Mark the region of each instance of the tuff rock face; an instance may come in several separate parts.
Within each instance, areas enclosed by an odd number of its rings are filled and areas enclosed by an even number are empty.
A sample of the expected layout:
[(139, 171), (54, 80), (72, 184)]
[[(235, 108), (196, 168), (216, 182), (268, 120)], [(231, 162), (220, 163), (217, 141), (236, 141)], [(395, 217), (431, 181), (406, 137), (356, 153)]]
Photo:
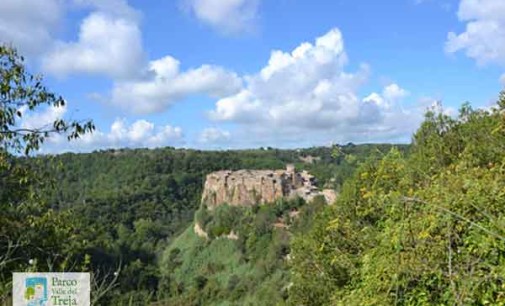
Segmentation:
[(333, 190), (329, 190), (319, 191), (315, 184), (315, 178), (306, 171), (296, 172), (292, 165), (288, 165), (286, 170), (254, 170), (222, 171), (214, 172), (207, 175), (201, 202), (211, 209), (224, 203), (235, 206), (251, 206), (263, 203), (270, 203), (280, 198), (291, 198), (299, 196), (310, 202), (316, 195), (321, 195), (325, 196), (327, 203), (333, 203), (335, 198), (335, 194)]

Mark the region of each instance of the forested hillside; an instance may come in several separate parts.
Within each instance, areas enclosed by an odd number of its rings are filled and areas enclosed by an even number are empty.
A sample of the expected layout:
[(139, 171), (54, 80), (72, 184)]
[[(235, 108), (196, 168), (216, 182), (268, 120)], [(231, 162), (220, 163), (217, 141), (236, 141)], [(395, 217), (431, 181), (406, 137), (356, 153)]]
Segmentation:
[(0, 306), (505, 306), (505, 0), (167, 0), (0, 0)]
[(461, 109), (457, 119), (429, 111), (423, 124), (414, 136), (410, 157), (394, 149), (384, 156), (372, 156), (363, 164), (350, 180), (345, 183), (337, 203), (316, 218), (314, 227), (307, 233), (298, 234), (292, 246), (292, 286), (289, 296), (289, 304), (300, 305), (505, 305), (505, 94), (502, 94), (498, 104), (489, 111), (473, 110), (466, 104)]
[[(23, 169), (33, 174), (33, 180), (23, 181), (24, 187), (36, 192), (3, 212), (2, 234), (9, 233), (9, 241), (22, 241), (23, 248), (13, 248), (6, 243), (2, 247), (16, 260), (3, 262), (2, 279), (7, 280), (11, 270), (40, 271), (92, 271), (96, 277), (94, 300), (99, 305), (282, 305), (500, 305), (505, 303), (505, 191), (505, 95), (491, 110), (473, 110), (465, 104), (456, 119), (431, 110), (415, 135), (411, 146), (369, 145), (352, 145), (296, 150), (261, 149), (257, 150), (212, 152), (169, 148), (153, 150), (113, 150), (82, 154), (68, 154), (27, 158), (6, 157), (11, 169)], [(211, 212), (201, 209), (200, 200), (204, 176), (213, 170), (251, 168), (282, 168), (287, 163), (295, 163), (299, 169), (306, 169), (320, 178), (320, 183), (340, 191), (335, 205), (282, 201), (252, 208), (238, 208), (224, 205)], [(195, 218), (207, 232), (210, 239), (199, 238), (193, 230)], [(232, 230), (241, 233), (235, 239), (221, 238)], [(300, 159), (310, 155), (317, 158), (311, 163)], [(10, 199), (12, 192), (3, 193), (3, 199)], [(295, 208), (300, 214), (294, 218), (290, 213)], [(9, 290), (3, 281), (3, 294)]]
[[(53, 222), (55, 228), (50, 229), (51, 234), (35, 233), (31, 242), (34, 249), (40, 248), (43, 241), (56, 241), (54, 248), (43, 253), (32, 252), (19, 253), (20, 262), (32, 262), (29, 268), (34, 270), (67, 269), (71, 266), (84, 270), (99, 271), (103, 275), (108, 274), (107, 281), (115, 284), (100, 300), (103, 305), (131, 302), (141, 304), (170, 296), (160, 285), (167, 286), (168, 275), (160, 264), (167, 255), (166, 248), (173, 243), (181, 243), (182, 237), (175, 241), (175, 236), (185, 231), (192, 224), (195, 212), (199, 207), (205, 175), (213, 171), (227, 169), (276, 169), (285, 168), (286, 163), (294, 163), (298, 169), (307, 169), (319, 179), (319, 183), (338, 190), (345, 179), (350, 176), (355, 168), (374, 152), (387, 152), (392, 145), (357, 145), (349, 144), (344, 146), (324, 147), (295, 150), (281, 150), (269, 148), (238, 151), (203, 151), (168, 148), (160, 149), (110, 150), (84, 154), (67, 153), (62, 155), (15, 159), (19, 165), (28, 166), (41, 180), (32, 186), (38, 195), (38, 201), (50, 210), (58, 222)], [(255, 291), (259, 285), (257, 278), (247, 290)], [(310, 155), (316, 159), (311, 163), (301, 159)], [(47, 257), (56, 256), (48, 268)], [(268, 263), (269, 259), (264, 258), (265, 264), (277, 266), (274, 262)], [(192, 279), (198, 275), (184, 275), (185, 279)], [(406, 151), (409, 146), (400, 146), (401, 150)], [(65, 223), (65, 232), (58, 227)], [(119, 270), (117, 280), (112, 274)], [(283, 269), (283, 278), (289, 274)], [(65, 256), (55, 255), (63, 252)]]
[[(485, 110), (474, 110), (467, 103), (462, 106), (457, 117), (451, 117), (436, 109), (428, 111), (424, 122), (413, 136), (411, 145), (348, 145), (294, 150), (263, 149), (235, 151), (203, 151), (171, 148), (98, 151), (86, 154), (32, 155), (53, 134), (65, 135), (70, 141), (94, 130), (93, 122), (55, 120), (52, 126), (40, 129), (20, 128), (19, 121), (24, 115), (18, 108), (63, 107), (66, 101), (45, 88), (38, 78), (26, 73), (21, 57), (12, 48), (0, 47), (2, 58), (0, 136), (0, 303), (11, 304), (12, 271), (74, 271), (91, 272), (91, 303), (97, 305), (504, 305), (505, 298), (505, 93), (501, 94), (497, 104)], [(321, 195), (308, 203), (300, 199), (279, 199), (271, 203), (241, 207), (222, 204), (209, 210), (200, 202), (205, 175), (216, 170), (261, 169), (281, 169), (288, 163), (295, 164), (298, 170), (307, 170), (318, 179), (320, 187), (335, 189), (339, 193), (335, 203), (325, 203)]]
[[(96, 286), (102, 294), (95, 301), (102, 305), (130, 304), (177, 305), (309, 305), (427, 305), (441, 304), (470, 305), (499, 305), (505, 302), (505, 225), (505, 165), (505, 96), (490, 110), (473, 110), (465, 104), (456, 119), (431, 110), (415, 135), (411, 146), (369, 145), (352, 145), (294, 150), (268, 149), (214, 152), (168, 148), (153, 150), (113, 150), (90, 153), (10, 159), (13, 163), (30, 169), (49, 184), (34, 180), (30, 188), (37, 189), (40, 205), (28, 230), (30, 246), (11, 266), (26, 270), (71, 270), (92, 271), (114, 286)], [(307, 169), (319, 178), (321, 184), (337, 189), (340, 195), (334, 205), (283, 201), (253, 208), (237, 208), (224, 205), (209, 213), (199, 206), (204, 176), (213, 170), (251, 168), (282, 168), (287, 163), (295, 163), (299, 169)], [(210, 239), (199, 238), (193, 230), (195, 218), (207, 232)], [(220, 238), (232, 230), (241, 233), (236, 239)], [(311, 163), (299, 159), (310, 155), (317, 158)], [(294, 207), (301, 212), (296, 219), (291, 216)], [(14, 233), (15, 223), (10, 223), (9, 232)], [(283, 226), (274, 226), (280, 219)]]
[[(194, 233), (193, 224), (169, 246), (163, 253), (160, 264), (161, 281), (159, 305), (271, 305), (284, 304), (288, 296), (290, 283), (289, 258), (291, 237), (293, 233), (305, 231), (309, 227), (313, 218), (326, 205), (323, 196), (309, 205), (300, 199), (289, 201), (281, 200), (261, 206), (249, 207), (241, 207), (222, 205), (211, 211), (203, 207), (197, 212), (195, 220), (208, 234), (207, 239)], [(296, 217), (291, 214), (295, 209), (298, 213)]]

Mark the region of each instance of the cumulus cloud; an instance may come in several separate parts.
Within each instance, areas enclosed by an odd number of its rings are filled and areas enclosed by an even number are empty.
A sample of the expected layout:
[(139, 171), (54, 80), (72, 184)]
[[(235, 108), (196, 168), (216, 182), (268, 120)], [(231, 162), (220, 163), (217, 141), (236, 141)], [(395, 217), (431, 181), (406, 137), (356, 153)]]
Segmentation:
[[(127, 77), (141, 73), (144, 57), (139, 26), (140, 13), (128, 5), (125, 0), (27, 0), (1, 0), (0, 5), (0, 42), (10, 44), (17, 48), (25, 55), (41, 57), (44, 70), (49, 73), (62, 77), (75, 73), (105, 74), (117, 78)], [(74, 8), (91, 8), (92, 12), (81, 23), (77, 41), (72, 42), (60, 41), (55, 38), (60, 28), (62, 20), (67, 10)]]
[(126, 78), (138, 75), (141, 71), (144, 64), (144, 54), (140, 29), (134, 13), (124, 8), (124, 14), (110, 13), (104, 7), (104, 10), (94, 12), (84, 19), (80, 26), (78, 40), (74, 42), (56, 42), (51, 52), (43, 58), (43, 66), (46, 71), (60, 77), (64, 77), (70, 74), (78, 73), (103, 74), (116, 78)]
[(108, 99), (113, 104), (127, 109), (135, 113), (147, 114), (164, 110), (173, 103), (190, 95), (203, 94), (218, 98), (236, 93), (241, 86), (242, 81), (237, 75), (218, 66), (206, 65), (180, 72), (180, 62), (171, 56), (167, 56), (147, 63), (142, 44), (142, 34), (139, 27), (140, 13), (131, 7), (123, 0), (73, 0), (74, 4), (80, 7), (90, 7), (94, 10), (81, 22), (78, 40), (71, 42), (57, 41), (49, 54), (45, 54), (42, 61), (43, 67), (47, 72), (60, 77), (81, 73), (106, 75), (112, 78), (114, 83), (110, 97), (99, 96), (101, 100)]
[(247, 31), (251, 31), (254, 27), (254, 23), (258, 16), (258, 9), (260, 0), (185, 0), (184, 6), (192, 12), (196, 18), (218, 30), (227, 33), (235, 33)]
[(152, 113), (164, 110), (175, 102), (193, 94), (206, 94), (217, 98), (235, 93), (240, 89), (242, 81), (236, 74), (217, 66), (203, 65), (197, 68), (184, 71), (180, 71), (180, 62), (171, 56), (166, 57), (153, 61), (149, 64), (149, 77), (142, 79), (116, 82), (112, 95), (112, 102), (116, 105), (126, 108), (135, 113)]
[(110, 148), (133, 147), (145, 147), (152, 148), (183, 143), (183, 133), (181, 127), (174, 127), (170, 125), (157, 126), (153, 123), (143, 119), (138, 120), (129, 125), (125, 119), (116, 119), (112, 124), (109, 131), (105, 132), (98, 130), (91, 134), (86, 134), (74, 144), (81, 148)]
[[(117, 118), (111, 125), (108, 131), (96, 130), (92, 133), (84, 134), (78, 139), (69, 142), (65, 135), (57, 134), (53, 134), (47, 139), (47, 143), (42, 152), (46, 153), (51, 152), (74, 151), (89, 151), (97, 149), (132, 147), (143, 147), (152, 148), (185, 143), (182, 128), (169, 125), (156, 125), (149, 121), (142, 119), (137, 120), (130, 124), (123, 118)], [(64, 119), (67, 113), (67, 106), (56, 107), (50, 106), (39, 112), (29, 112), (27, 107), (23, 107), (19, 110), (22, 114), (22, 119), (20, 123), (20, 127), (28, 129), (43, 129), (50, 128), (55, 120)]]
[(447, 52), (452, 53), (460, 51), (464, 51), (467, 56), (476, 60), (478, 64), (482, 65), (487, 64), (496, 64), (505, 65), (505, 2), (501, 0), (461, 0), (458, 11), (458, 16), (459, 20), (466, 23), (466, 28), (464, 32), (458, 34), (453, 32), (449, 33), (445, 48)]
[(406, 90), (402, 88), (397, 84), (393, 83), (385, 87), (383, 93), (384, 97), (389, 100), (393, 102), (393, 103), (404, 98), (410, 94)]
[(47, 47), (51, 45), (53, 38), (53, 33), (62, 19), (64, 10), (63, 0), (2, 0), (0, 3), (0, 42), (4, 43), (8, 43), (19, 49), (24, 54), (37, 54), (44, 51)]
[[(217, 121), (225, 121), (239, 123), (246, 127), (248, 131), (255, 130), (262, 136), (276, 134), (276, 137), (287, 137), (287, 134), (305, 137), (311, 133), (326, 136), (333, 135), (342, 139), (354, 139), (358, 136), (365, 135), (372, 137), (393, 137), (409, 134), (420, 120), (409, 120), (403, 124), (410, 113), (402, 108), (399, 103), (409, 93), (398, 85), (393, 83), (384, 88), (381, 94), (374, 93), (363, 99), (359, 97), (358, 91), (369, 75), (369, 69), (365, 64), (355, 72), (344, 71), (348, 61), (341, 32), (337, 29), (333, 29), (324, 35), (316, 39), (314, 43), (304, 42), (290, 52), (277, 50), (272, 52), (267, 65), (256, 74), (246, 77), (246, 85), (239, 93), (225, 97), (217, 101), (215, 108), (209, 114), (210, 118)], [(418, 116), (417, 112), (412, 112), (412, 116)]]
[(67, 111), (67, 105), (56, 107), (54, 106), (50, 106), (41, 111), (37, 112), (29, 112), (28, 106), (24, 105), (18, 110), (22, 113), (21, 128), (26, 129), (35, 130), (39, 130), (51, 128), (56, 120), (62, 119)]
[(174, 102), (195, 94), (205, 94), (217, 98), (236, 93), (241, 86), (242, 81), (236, 74), (217, 66), (205, 65), (185, 71), (180, 71), (180, 62), (175, 58), (168, 56), (149, 62), (145, 61), (145, 54), (142, 44), (142, 34), (139, 27), (140, 13), (131, 7), (123, 0), (73, 0), (73, 3), (81, 7), (91, 7), (94, 11), (81, 22), (78, 38), (75, 42), (57, 42), (49, 54), (45, 55), (42, 62), (44, 69), (48, 72), (60, 77), (80, 73), (107, 75), (113, 79), (114, 85), (110, 97), (99, 96), (101, 100), (111, 100), (112, 104), (125, 108), (135, 113), (152, 113), (164, 110)]
[(359, 110), (356, 108), (358, 99), (354, 93), (355, 89), (366, 79), (368, 72), (366, 67), (352, 75), (344, 72), (343, 68), (347, 61), (347, 57), (344, 51), (342, 36), (339, 30), (335, 29), (316, 40), (315, 45), (304, 43), (289, 53), (277, 50), (272, 52), (268, 64), (257, 74), (247, 78), (247, 87), (237, 94), (219, 100), (216, 104), (216, 109), (209, 115), (216, 120), (249, 121), (253, 122), (264, 121), (280, 125), (291, 123), (311, 127), (315, 124), (322, 128), (328, 127), (335, 120), (351, 117)]
[(129, 147), (134, 148), (138, 147), (153, 148), (184, 144), (184, 136), (181, 128), (168, 125), (163, 125), (159, 126), (149, 121), (142, 119), (137, 120), (130, 124), (123, 118), (115, 120), (107, 131), (98, 129), (91, 133), (86, 134), (75, 140), (68, 142), (66, 138), (60, 135), (53, 135), (48, 139), (48, 143), (43, 152), (44, 153), (71, 151), (87, 152), (99, 149), (122, 148)]
[(231, 135), (229, 131), (224, 130), (217, 128), (205, 128), (201, 133), (199, 139), (200, 142), (204, 144), (218, 144), (226, 142), (230, 140)]
[(375, 93), (375, 92), (364, 98), (362, 102), (369, 103), (374, 103), (379, 107), (383, 109), (389, 109), (394, 106), (400, 101), (404, 98), (409, 95), (408, 91), (402, 88), (396, 83), (393, 83), (388, 85), (383, 89), (382, 94)]

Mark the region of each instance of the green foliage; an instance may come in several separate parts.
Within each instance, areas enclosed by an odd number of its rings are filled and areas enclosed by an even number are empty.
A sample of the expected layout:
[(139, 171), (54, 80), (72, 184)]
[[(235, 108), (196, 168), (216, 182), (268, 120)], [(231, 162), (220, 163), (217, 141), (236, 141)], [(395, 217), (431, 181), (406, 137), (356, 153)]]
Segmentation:
[[(211, 238), (215, 238), (221, 236), (229, 234), (237, 224), (238, 220), (240, 219), (241, 209), (237, 207), (226, 205), (221, 205), (217, 207), (210, 213), (207, 211), (209, 218), (207, 222), (201, 225), (209, 234)], [(201, 210), (207, 210), (203, 208), (198, 211), (202, 214)]]
[(59, 118), (48, 126), (34, 127), (23, 127), (20, 121), (26, 113), (39, 110), (44, 107), (63, 107), (64, 99), (49, 91), (43, 84), (42, 77), (30, 75), (24, 67), (24, 59), (12, 48), (0, 44), (0, 249), (0, 303), (4, 303), (9, 297), (12, 271), (66, 271), (80, 256), (84, 257), (83, 246), (81, 239), (75, 239), (79, 224), (78, 222), (68, 222), (72, 217), (71, 212), (60, 212), (55, 210), (39, 195), (40, 187), (51, 188), (52, 181), (28, 167), (23, 158), (12, 156), (22, 154), (26, 156), (40, 148), (46, 138), (56, 134), (68, 136), (69, 141), (95, 129), (92, 122), (65, 121)]
[[(45, 87), (40, 76), (30, 75), (24, 67), (23, 58), (8, 47), (0, 46), (0, 199), (0, 302), (10, 290), (11, 271), (89, 271), (97, 276), (102, 274), (102, 285), (117, 281), (109, 292), (99, 292), (99, 303), (105, 305), (144, 305), (166, 297), (175, 304), (203, 303), (201, 301), (239, 300), (245, 304), (269, 304), (286, 299), (287, 274), (284, 257), (289, 253), (289, 235), (285, 229), (274, 229), (273, 223), (281, 222), (295, 229), (310, 228), (311, 220), (303, 218), (293, 219), (288, 212), (299, 208), (303, 215), (312, 216), (321, 205), (308, 206), (301, 201), (280, 201), (271, 206), (245, 210), (224, 206), (209, 215), (206, 210), (199, 210), (194, 218), (210, 233), (211, 238), (229, 234), (232, 230), (245, 233), (236, 241), (216, 238), (207, 244), (184, 229), (190, 226), (199, 204), (205, 175), (213, 171), (228, 169), (283, 169), (286, 163), (295, 163), (299, 170), (308, 170), (316, 176), (321, 184), (338, 189), (343, 181), (370, 152), (388, 145), (341, 146), (342, 156), (331, 156), (332, 148), (311, 148), (300, 150), (250, 150), (217, 152), (166, 148), (154, 150), (111, 150), (82, 154), (69, 153), (55, 156), (31, 156), (53, 134), (65, 135), (70, 141), (95, 129), (92, 122), (57, 120), (49, 125), (27, 129), (21, 126), (21, 120), (29, 112), (51, 107), (64, 107), (65, 100)], [(319, 157), (314, 164), (303, 163), (299, 157), (308, 155)], [(223, 261), (213, 260), (222, 254)], [(187, 259), (197, 257), (196, 263)], [(119, 269), (119, 275), (112, 274)]]
[[(140, 149), (131, 150), (127, 149), (99, 151), (88, 154), (76, 154), (70, 153), (54, 156), (40, 156), (32, 158), (14, 159), (20, 164), (27, 166), (45, 180), (57, 182), (57, 186), (43, 184), (36, 187), (37, 193), (56, 211), (69, 214), (78, 230), (73, 241), (79, 241), (80, 247), (75, 249), (81, 259), (87, 254), (90, 258), (88, 268), (93, 271), (114, 271), (120, 264), (122, 269), (118, 280), (119, 286), (104, 299), (104, 303), (123, 303), (123, 297), (142, 292), (153, 300), (163, 291), (162, 277), (157, 264), (161, 259), (160, 254), (192, 223), (194, 216), (198, 223), (213, 236), (227, 235), (232, 228), (237, 228), (236, 218), (224, 212), (216, 218), (210, 218), (206, 210), (199, 210), (195, 213), (200, 203), (205, 176), (212, 171), (227, 169), (235, 170), (247, 168), (255, 169), (284, 168), (286, 163), (297, 163), (297, 169), (312, 171), (322, 184), (327, 183), (338, 188), (338, 182), (354, 169), (358, 163), (349, 166), (344, 160), (333, 160), (330, 155), (331, 148), (312, 148), (299, 151), (287, 150), (202, 151), (168, 148), (154, 150)], [(268, 238), (258, 238), (272, 230), (272, 225), (279, 217), (287, 223), (292, 222), (284, 212), (301, 206), (302, 211), (306, 206), (300, 201), (285, 202), (279, 201), (267, 211), (260, 211), (258, 218), (249, 218), (250, 226), (254, 225), (257, 230), (254, 237), (248, 240), (239, 238), (243, 251), (248, 244), (251, 249), (263, 250), (256, 243), (268, 244)], [(365, 155), (381, 146), (365, 145), (351, 147), (343, 146), (342, 151), (358, 156), (362, 161)], [(299, 163), (299, 157), (303, 154), (322, 157), (315, 164)], [(188, 281), (184, 286), (191, 287), (194, 282)], [(170, 286), (175, 288), (179, 285), (172, 282)], [(192, 280), (199, 274), (192, 274)], [(347, 170), (339, 173), (340, 168)], [(231, 207), (230, 212), (237, 212)]]
[[(161, 262), (162, 284), (168, 294), (160, 297), (163, 303), (171, 305), (183, 300), (186, 304), (219, 305), (269, 305), (284, 304), (287, 297), (287, 290), (289, 283), (289, 275), (287, 267), (287, 257), (290, 252), (290, 243), (291, 231), (298, 231), (297, 223), (309, 223), (322, 206), (301, 212), (295, 220), (288, 215), (294, 209), (301, 209), (312, 204), (303, 205), (302, 201), (296, 199), (291, 201), (284, 200), (256, 207), (238, 207), (222, 205), (210, 211), (203, 207), (196, 213), (196, 220), (207, 220), (206, 224), (200, 224), (209, 234), (210, 240), (196, 237), (191, 226), (165, 251)], [(239, 236), (237, 240), (224, 238), (231, 230)], [(289, 228), (273, 226), (285, 221)]]
[(505, 140), (504, 94), (496, 108), (490, 111), (474, 110), (465, 104), (456, 119), (429, 111), (424, 123), (414, 136), (412, 153), (408, 158), (394, 149), (380, 159), (372, 157), (359, 168), (353, 179), (345, 183), (336, 205), (328, 208), (317, 219), (308, 234), (299, 233), (293, 244), (292, 278), (293, 284), (289, 292), (289, 303), (295, 305), (499, 305), (505, 304), (505, 218), (505, 160), (503, 156)]

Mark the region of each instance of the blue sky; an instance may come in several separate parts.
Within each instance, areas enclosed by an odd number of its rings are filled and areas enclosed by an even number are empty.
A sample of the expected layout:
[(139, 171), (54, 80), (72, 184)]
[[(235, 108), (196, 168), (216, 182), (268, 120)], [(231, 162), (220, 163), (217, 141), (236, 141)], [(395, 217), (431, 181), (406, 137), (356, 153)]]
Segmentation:
[(423, 112), (437, 101), (442, 101), (445, 113), (454, 114), (462, 102), (469, 101), (476, 107), (490, 107), (505, 83), (505, 3), (501, 0), (275, 0), (176, 0), (172, 1), (110, 0), (3, 0), (0, 4), (0, 41), (12, 44), (26, 55), (31, 71), (44, 74), (46, 82), (52, 90), (64, 96), (68, 103), (65, 109), (46, 109), (33, 113), (25, 112), (21, 125), (32, 127), (50, 122), (56, 118), (93, 119), (97, 127), (96, 132), (70, 144), (61, 137), (52, 137), (42, 152), (87, 151), (105, 148), (170, 146), (215, 149), (259, 147), (301, 147), (352, 142), (407, 142), (422, 120)]

